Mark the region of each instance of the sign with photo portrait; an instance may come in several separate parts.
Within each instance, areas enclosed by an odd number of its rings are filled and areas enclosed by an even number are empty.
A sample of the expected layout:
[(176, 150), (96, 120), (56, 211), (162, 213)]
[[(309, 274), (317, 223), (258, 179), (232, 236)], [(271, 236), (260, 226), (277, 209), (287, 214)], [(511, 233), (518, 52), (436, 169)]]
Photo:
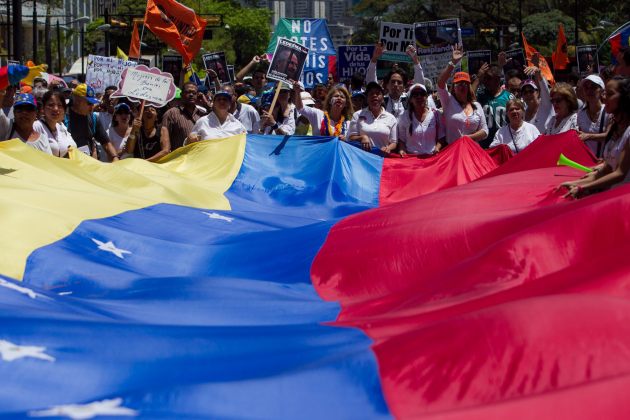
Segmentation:
[(268, 79), (274, 80), (292, 85), (291, 81), (298, 81), (301, 75), (309, 52), (308, 48), (296, 42), (283, 38), (277, 40), (275, 51), (269, 67), (267, 75)]

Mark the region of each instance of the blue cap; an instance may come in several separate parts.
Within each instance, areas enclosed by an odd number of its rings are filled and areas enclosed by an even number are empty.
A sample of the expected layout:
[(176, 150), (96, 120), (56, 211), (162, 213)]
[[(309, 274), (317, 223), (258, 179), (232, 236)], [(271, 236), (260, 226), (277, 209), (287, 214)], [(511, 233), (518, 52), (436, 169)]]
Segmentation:
[(351, 97), (354, 98), (360, 96), (366, 97), (365, 96), (365, 92), (362, 90), (354, 90), (356, 91), (352, 91)]
[(115, 112), (117, 112), (121, 110), (128, 112), (126, 113), (131, 113), (131, 109), (129, 105), (128, 104), (123, 102), (118, 104), (114, 107)]
[(17, 97), (14, 104), (15, 107), (20, 106), (31, 106), (35, 108), (37, 108), (37, 104), (35, 99), (33, 95), (28, 93), (22, 93), (18, 95), (17, 96)]
[(232, 93), (229, 92), (224, 90), (219, 90), (221, 91), (217, 91), (214, 95), (214, 99), (215, 98), (219, 96), (224, 96), (231, 100), (232, 98)]

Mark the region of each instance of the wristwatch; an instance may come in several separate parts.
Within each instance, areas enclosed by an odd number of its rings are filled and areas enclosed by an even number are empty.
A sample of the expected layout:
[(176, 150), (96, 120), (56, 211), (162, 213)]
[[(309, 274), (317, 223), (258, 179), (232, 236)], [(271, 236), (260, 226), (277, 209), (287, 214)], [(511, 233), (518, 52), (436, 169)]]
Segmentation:
[(277, 129), (279, 128), (279, 124), (276, 122), (271, 128), (272, 131)]

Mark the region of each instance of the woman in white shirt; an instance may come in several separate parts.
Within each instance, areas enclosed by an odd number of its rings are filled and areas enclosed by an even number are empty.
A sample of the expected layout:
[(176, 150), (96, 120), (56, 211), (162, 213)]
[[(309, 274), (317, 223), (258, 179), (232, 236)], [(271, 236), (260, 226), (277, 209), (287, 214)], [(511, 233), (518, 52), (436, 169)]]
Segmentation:
[(235, 117), (229, 111), (234, 99), (232, 93), (228, 91), (223, 90), (217, 92), (214, 97), (213, 110), (209, 114), (198, 119), (191, 131), (188, 137), (184, 140), (184, 145), (203, 140), (209, 140), (227, 138), (239, 134), (245, 134), (247, 131), (244, 125)]
[(280, 91), (273, 112), (270, 111), (269, 108), (272, 102), (274, 92), (263, 96), (260, 123), (262, 134), (289, 135), (294, 135), (296, 124), (294, 113), (294, 107), (289, 101), (291, 90), (287, 85), (281, 84)]
[(353, 113), (353, 107), (351, 98), (349, 92), (343, 87), (337, 86), (330, 89), (324, 101), (322, 110), (309, 106), (305, 106), (301, 97), (300, 88), (298, 84), (294, 83), (294, 94), (297, 111), (303, 116), (307, 118), (312, 128), (313, 135), (330, 136), (338, 137), (340, 140), (344, 141), (348, 139), (348, 133)]
[(33, 95), (24, 93), (17, 96), (13, 107), (14, 119), (12, 127), (8, 139), (19, 138), (21, 141), (34, 148), (48, 154), (52, 154), (49, 141), (46, 134), (35, 131), (33, 126), (37, 118), (37, 106)]
[(115, 106), (111, 124), (107, 130), (107, 134), (118, 155), (121, 159), (132, 156), (126, 152), (126, 144), (129, 136), (132, 130), (132, 118), (131, 109), (129, 105), (125, 103), (120, 103)]
[(603, 80), (597, 75), (591, 74), (584, 79), (582, 83), (582, 90), (584, 97), (585, 105), (578, 111), (577, 118), (580, 139), (588, 146), (595, 155), (599, 157), (603, 148), (603, 143), (606, 138), (608, 129), (612, 121), (609, 115), (605, 112), (603, 104), (601, 100), (602, 93), (605, 88)]
[(630, 175), (630, 79), (615, 75), (606, 85), (604, 100), (605, 112), (613, 115), (614, 122), (609, 131), (603, 155), (604, 161), (603, 165), (578, 180), (564, 183), (560, 186), (567, 188), (569, 192), (564, 196), (571, 196), (577, 198), (602, 189), (609, 188), (615, 184), (628, 182)]
[(552, 106), (555, 113), (549, 120), (546, 125), (545, 134), (549, 135), (562, 133), (571, 130), (578, 130), (577, 118), (578, 102), (576, 94), (572, 87), (566, 83), (557, 83), (551, 90), (550, 94)]
[(422, 84), (414, 84), (409, 91), (408, 109), (399, 117), (397, 126), (398, 134), (399, 153), (403, 156), (407, 153), (420, 154), (431, 154), (436, 153), (446, 144), (445, 139), (445, 132), (444, 125), (441, 121), (441, 114), (437, 111), (429, 108), (427, 99), (428, 95), (426, 87)]
[(369, 82), (366, 88), (366, 93), (368, 105), (365, 109), (355, 112), (350, 125), (349, 134), (350, 140), (360, 142), (361, 147), (367, 151), (371, 151), (375, 148), (379, 151), (386, 154), (389, 153), (397, 147), (397, 120), (393, 115), (385, 111), (382, 105), (384, 96), (383, 88), (376, 82)]
[(438, 80), (438, 93), (442, 106), (446, 130), (446, 140), (448, 145), (461, 137), (466, 136), (477, 142), (486, 139), (489, 132), (484, 112), (480, 104), (476, 102), (474, 93), (471, 88), (470, 76), (465, 72), (459, 72), (454, 75), (453, 82), (452, 94), (446, 90), (446, 84), (454, 68), (461, 60), (464, 54), (462, 46), (456, 46), (453, 50), (452, 59), (442, 72)]
[(508, 124), (502, 127), (498, 130), (490, 147), (494, 147), (503, 144), (507, 145), (515, 154), (521, 151), (535, 140), (540, 134), (539, 130), (534, 125), (524, 121), (525, 107), (522, 101), (518, 99), (511, 99), (506, 105)]
[(47, 136), (50, 144), (51, 151), (54, 156), (63, 157), (67, 156), (69, 147), (76, 148), (77, 146), (69, 131), (63, 123), (67, 106), (62, 92), (49, 90), (44, 95), (42, 99), (43, 109), (43, 117), (36, 121), (33, 126), (34, 130)]
[(552, 113), (552, 107), (550, 99), (550, 91), (546, 80), (542, 77), (540, 67), (539, 69), (540, 56), (537, 52), (532, 58), (532, 64), (524, 69), (524, 73), (533, 79), (524, 80), (521, 86), (521, 96), (526, 106), (524, 121), (535, 125), (539, 132), (544, 132), (548, 120)]

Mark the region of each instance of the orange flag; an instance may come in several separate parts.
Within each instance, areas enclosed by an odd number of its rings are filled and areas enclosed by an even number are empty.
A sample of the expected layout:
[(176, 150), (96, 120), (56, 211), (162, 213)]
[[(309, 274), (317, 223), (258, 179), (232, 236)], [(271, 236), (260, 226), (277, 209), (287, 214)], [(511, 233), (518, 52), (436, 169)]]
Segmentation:
[[(542, 76), (552, 85), (555, 84), (555, 80), (546, 60), (541, 54), (540, 59), (539, 68), (540, 66)], [(525, 52), (526, 58), (529, 66), (533, 65), (531, 61), (534, 54), (538, 54), (537, 50), (533, 47), (528, 44), (526, 39), (524, 33), (521, 33), (522, 37), (523, 45)]]
[(132, 58), (140, 58), (140, 38), (138, 30), (138, 21), (134, 20), (134, 24), (129, 52), (128, 56)]
[(195, 11), (173, 0), (148, 0), (145, 16), (145, 27), (155, 34), (161, 40), (181, 54), (185, 64), (190, 63), (201, 47), (201, 45), (206, 25), (206, 20), (196, 15)]
[(562, 24), (559, 24), (558, 37), (557, 42), (557, 46), (555, 51), (552, 55), (552, 59), (553, 65), (555, 70), (561, 70), (566, 69), (567, 65), (569, 64), (569, 60), (567, 50), (567, 42), (563, 26)]

